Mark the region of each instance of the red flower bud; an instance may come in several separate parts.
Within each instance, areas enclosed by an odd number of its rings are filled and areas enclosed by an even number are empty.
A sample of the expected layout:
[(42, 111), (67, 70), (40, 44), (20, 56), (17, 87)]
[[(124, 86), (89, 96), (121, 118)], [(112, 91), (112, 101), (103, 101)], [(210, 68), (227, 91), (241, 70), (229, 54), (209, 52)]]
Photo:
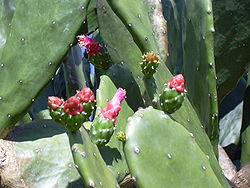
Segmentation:
[(86, 48), (86, 52), (89, 56), (90, 57), (100, 53), (101, 47), (100, 49), (100, 44), (94, 41), (93, 38), (90, 38), (84, 35), (80, 35), (76, 37), (78, 38), (78, 43), (80, 47), (84, 47)]
[(48, 105), (51, 110), (55, 110), (60, 106), (63, 104), (63, 100), (57, 97), (51, 96), (52, 97), (48, 97)]
[(83, 89), (79, 92), (78, 92), (76, 96), (83, 102), (86, 103), (90, 102), (94, 102), (94, 94), (90, 88), (85, 88)]
[(177, 89), (175, 90), (180, 93), (181, 93), (185, 91), (184, 84), (184, 78), (182, 74), (177, 74), (179, 75), (174, 76), (172, 79), (167, 82), (168, 86), (171, 88)]
[(83, 106), (80, 102), (80, 100), (75, 96), (73, 96), (71, 97), (65, 101), (64, 106), (64, 111), (65, 113), (73, 115), (73, 116), (78, 114), (82, 112), (83, 110)]

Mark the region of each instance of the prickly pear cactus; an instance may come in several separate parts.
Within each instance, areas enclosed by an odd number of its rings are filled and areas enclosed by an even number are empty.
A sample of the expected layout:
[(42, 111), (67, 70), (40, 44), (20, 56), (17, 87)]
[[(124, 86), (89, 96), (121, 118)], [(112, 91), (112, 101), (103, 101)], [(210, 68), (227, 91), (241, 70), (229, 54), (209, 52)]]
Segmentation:
[[(4, 42), (4, 46), (1, 45), (0, 74), (1, 83), (0, 84), (0, 110), (0, 131), (3, 137), (6, 133), (25, 113), (43, 87), (46, 85), (53, 76), (58, 67), (61, 60), (74, 40), (77, 32), (85, 18), (86, 12), (85, 8), (89, 0), (77, 0), (69, 1), (49, 0), (43, 1), (21, 0), (16, 3), (16, 9), (10, 10), (7, 4), (1, 7), (0, 15), (8, 14), (9, 22), (3, 26), (10, 29), (4, 29)], [(3, 4), (3, 0), (0, 3)]]
[(91, 114), (94, 108), (94, 93), (89, 88), (85, 88), (80, 91), (79, 92), (78, 90), (76, 95), (69, 98), (64, 102), (63, 100), (57, 97), (52, 96), (48, 98), (48, 106), (50, 110), (50, 114), (53, 119), (57, 122), (63, 125), (69, 130), (73, 132), (79, 129), (85, 121), (87, 121)]
[(1, 155), (0, 158), (6, 162), (1, 164), (0, 174), (1, 178), (1, 186), (14, 188), (39, 187), (55, 188), (57, 187), (64, 188), (72, 186), (73, 187), (82, 187), (84, 186), (80, 176), (75, 166), (70, 149), (67, 134), (65, 134), (66, 129), (64, 127), (60, 126), (51, 120), (37, 120), (27, 124), (22, 124), (9, 133), (7, 137), (8, 141), (4, 140), (0, 140), (0, 144), (1, 152), (4, 152), (7, 156)]
[[(125, 143), (124, 149), (127, 162), (131, 173), (138, 187), (162, 187), (162, 185), (169, 187), (230, 187), (227, 184), (223, 185), (221, 184), (210, 166), (209, 159), (206, 154), (204, 154), (194, 139), (193, 134), (189, 132), (181, 125), (172, 119), (161, 111), (150, 108), (137, 111), (128, 122), (126, 130), (127, 140)], [(182, 154), (186, 152), (186, 156)]]
[(180, 74), (174, 77), (164, 85), (165, 88), (163, 92), (160, 96), (159, 99), (160, 99), (160, 103), (161, 109), (165, 112), (169, 114), (171, 114), (180, 108), (184, 100), (185, 93), (184, 84), (184, 77)]
[(241, 167), (242, 167), (250, 161), (250, 126), (242, 133), (241, 137), (242, 135), (242, 145), (241, 160)]
[(98, 117), (95, 118), (92, 124), (90, 129), (91, 137), (92, 142), (96, 144), (98, 146), (103, 146), (108, 143), (110, 139), (114, 132), (114, 126), (112, 121), (103, 117), (98, 116)]
[[(105, 146), (100, 148), (100, 151), (106, 163), (112, 171), (114, 175), (119, 182), (123, 180), (125, 176), (129, 172), (125, 158), (123, 150), (123, 142), (118, 140), (117, 136), (118, 136), (120, 132), (124, 133), (126, 125), (126, 122), (129, 117), (133, 115), (133, 110), (129, 108), (128, 104), (124, 100), (121, 104), (121, 110), (118, 115), (114, 132), (110, 140)], [(97, 97), (96, 95), (97, 105), (97, 114), (101, 112), (101, 109), (105, 107), (107, 104), (112, 98), (117, 89), (114, 84), (109, 77), (108, 77), (104, 75), (102, 77), (101, 75), (101, 80), (99, 88), (97, 91)]]
[(115, 187), (119, 187), (115, 178), (111, 172), (106, 165), (97, 147), (94, 143), (92, 143), (89, 137), (89, 136), (84, 128), (79, 129), (76, 133), (68, 132), (69, 139), (75, 164), (77, 165), (77, 168), (83, 180), (86, 187), (102, 187), (106, 188)]
[[(168, 0), (169, 5), (167, 9), (169, 20), (169, 27), (175, 26), (177, 33), (172, 29), (168, 36), (170, 43), (170, 61), (171, 67), (175, 69), (170, 71), (174, 73), (181, 71), (186, 79), (186, 87), (189, 93), (188, 96), (196, 111), (207, 133), (215, 148), (217, 148), (218, 123), (218, 112), (215, 65), (214, 58), (213, 35), (214, 31), (212, 5), (211, 0), (197, 1), (199, 0), (186, 1)], [(176, 56), (176, 51), (178, 51), (178, 55)]]

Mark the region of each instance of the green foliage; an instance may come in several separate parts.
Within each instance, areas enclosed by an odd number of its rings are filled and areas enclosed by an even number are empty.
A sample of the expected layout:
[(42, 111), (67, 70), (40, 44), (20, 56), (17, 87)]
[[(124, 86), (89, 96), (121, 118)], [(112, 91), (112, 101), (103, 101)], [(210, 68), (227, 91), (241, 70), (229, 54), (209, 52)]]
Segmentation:
[[(123, 150), (123, 143), (119, 141), (116, 137), (117, 133), (121, 131), (125, 131), (126, 123), (127, 119), (131, 116), (133, 115), (133, 111), (129, 107), (125, 100), (123, 101), (121, 105), (121, 110), (117, 118), (114, 134), (112, 136), (110, 140), (106, 146), (100, 148), (100, 151), (107, 165), (108, 165), (119, 182), (122, 181), (125, 176), (128, 172), (128, 169)], [(104, 108), (107, 104), (109, 100), (111, 100), (117, 89), (109, 77), (105, 76), (101, 76), (101, 80), (99, 88), (97, 91), (97, 97), (96, 95), (97, 105), (97, 110), (96, 114), (100, 114), (100, 109)]]
[(80, 27), (85, 17), (86, 11), (82, 8), (87, 6), (88, 0), (75, 1), (53, 1), (47, 0), (45, 1), (19, 0), (13, 13), (6, 1), (0, 1), (1, 7), (1, 11), (0, 15), (4, 15), (8, 14), (8, 23), (3, 22), (6, 29), (1, 29), (4, 43), (1, 47), (0, 72), (0, 94), (1, 98), (0, 103), (0, 130), (3, 136), (7, 130), (15, 124), (25, 113), (43, 87), (46, 85), (53, 76), (62, 58), (75, 38), (76, 33)]
[(38, 120), (30, 123), (21, 125), (17, 127), (9, 133), (8, 138), (9, 141), (2, 141), (1, 149), (6, 149), (9, 159), (7, 164), (1, 169), (1, 183), (7, 187), (17, 188), (20, 187), (46, 187), (50, 188), (59, 187), (63, 188), (70, 187), (82, 187), (83, 184), (75, 167), (72, 156), (70, 151), (70, 147), (67, 136), (64, 132), (67, 130), (61, 126), (60, 126), (51, 120)]
[(105, 187), (103, 188), (118, 187), (117, 182), (115, 178), (110, 171), (103, 160), (99, 151), (97, 147), (94, 143), (92, 143), (89, 137), (89, 136), (84, 128), (81, 129), (74, 133), (72, 132), (68, 132), (68, 135), (75, 164), (77, 165), (77, 168), (83, 180), (86, 187)]
[[(156, 4), (142, 0), (110, 0), (50, 1), (12, 0), (8, 1), (0, 0), (0, 134), (2, 138), (28, 111), (33, 119), (50, 118), (47, 108), (47, 97), (52, 95), (66, 99), (76, 94), (77, 90), (88, 87), (96, 94), (96, 107), (93, 102), (84, 103), (84, 109), (87, 113), (78, 114), (76, 107), (72, 107), (73, 115), (62, 113), (66, 103), (61, 102), (59, 107), (51, 113), (51, 117), (74, 132), (66, 132), (70, 143), (69, 147), (64, 128), (51, 120), (37, 120), (25, 125), (25, 134), (18, 126), (19, 133), (9, 135), (8, 139), (17, 135), (18, 142), (10, 143), (18, 160), (26, 151), (30, 160), (24, 159), (18, 172), (25, 186), (38, 187), (53, 182), (54, 187), (84, 186), (79, 180), (80, 174), (86, 187), (118, 187), (117, 182), (121, 182), (127, 174), (131, 173), (138, 187), (224, 187), (230, 187), (222, 174), (216, 156), (218, 133), (218, 103), (233, 86), (246, 69), (249, 62), (248, 45), (248, 29), (242, 33), (250, 22), (244, 16), (248, 14), (247, 2), (199, 0), (162, 0), (168, 5), (164, 10), (168, 20), (168, 36), (160, 30), (155, 37), (156, 20), (150, 18), (155, 12)], [(112, 98), (118, 87), (126, 90), (126, 101), (121, 102), (121, 110), (115, 123), (100, 116), (100, 112)], [(78, 45), (71, 48), (76, 39), (76, 34), (83, 34), (82, 38), (92, 33), (95, 42), (99, 42), (102, 47), (101, 53), (87, 58), (83, 57)], [(242, 138), (242, 166), (249, 160), (249, 149), (248, 87), (244, 102)], [(183, 95), (163, 85), (171, 78), (181, 72), (185, 78), (185, 87), (188, 91), (186, 100)], [(161, 43), (157, 40), (158, 35), (168, 37), (170, 53), (168, 66), (165, 63), (167, 54), (163, 54)], [(73, 167), (70, 146), (78, 175), (75, 168), (67, 169), (65, 165)], [(56, 82), (50, 81), (58, 69)], [(244, 17), (242, 23), (238, 23), (237, 17)], [(239, 68), (235, 68), (233, 61), (239, 63)], [(212, 11), (212, 2), (215, 9), (215, 17)], [(233, 20), (228, 20), (231, 11)], [(217, 97), (217, 86), (220, 97)], [(215, 31), (213, 20), (215, 18)], [(231, 60), (229, 64), (224, 62)], [(57, 161), (63, 164), (58, 165)]]
[[(198, 1), (199, 0), (185, 1), (171, 0), (168, 8), (169, 24), (170, 32), (168, 36), (170, 43), (170, 47), (169, 51), (170, 55), (170, 66), (173, 73), (183, 72), (186, 81), (186, 85), (188, 92), (188, 96), (196, 111), (210, 139), (213, 143), (217, 143), (218, 127), (217, 119), (218, 115), (217, 95), (216, 86), (216, 78), (213, 47), (213, 33), (214, 31), (212, 6), (210, 0)], [(171, 28), (172, 24), (174, 28)], [(174, 31), (177, 30), (177, 33)]]
[(218, 92), (218, 98), (220, 102), (232, 89), (236, 87), (237, 83), (242, 76), (248, 69), (250, 63), (249, 58), (250, 60), (250, 18), (250, 1), (221, 0), (212, 0), (214, 14), (215, 32), (214, 37), (215, 41), (214, 48), (216, 65)]
[(209, 160), (199, 147), (195, 141), (193, 134), (189, 132), (182, 126), (161, 111), (150, 108), (147, 108), (136, 112), (130, 119), (128, 122), (126, 130), (127, 138), (124, 149), (127, 162), (131, 173), (136, 182), (139, 187), (160, 187), (164, 185), (168, 187), (230, 187), (226, 184), (222, 186), (213, 171), (210, 165)]
[(250, 125), (242, 134), (242, 144), (241, 159), (241, 167), (242, 167), (249, 162), (250, 158)]

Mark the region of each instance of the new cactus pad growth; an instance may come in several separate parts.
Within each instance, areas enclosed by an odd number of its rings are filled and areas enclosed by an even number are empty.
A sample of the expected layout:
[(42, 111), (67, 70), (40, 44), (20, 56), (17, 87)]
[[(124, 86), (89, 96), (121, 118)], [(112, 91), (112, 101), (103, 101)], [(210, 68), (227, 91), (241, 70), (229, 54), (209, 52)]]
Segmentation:
[(174, 112), (180, 108), (184, 100), (185, 93), (186, 91), (184, 87), (184, 77), (180, 74), (179, 74), (175, 76), (165, 84), (164, 85), (165, 87), (163, 92), (160, 96), (160, 105), (162, 110), (167, 113), (170, 114), (174, 113)]
[(159, 65), (159, 58), (155, 52), (148, 52), (146, 53), (142, 56), (143, 60), (144, 61), (139, 64), (141, 64), (142, 72), (146, 78), (148, 78), (152, 77), (154, 73), (155, 73), (157, 68)]
[(90, 88), (85, 88), (78, 92), (77, 92), (76, 96), (69, 97), (64, 103), (62, 99), (53, 96), (48, 98), (48, 105), (50, 110), (50, 114), (53, 119), (63, 125), (71, 131), (75, 131), (79, 129), (83, 123), (84, 122), (86, 121), (91, 114), (94, 108), (94, 95)]
[(120, 104), (124, 99), (126, 95), (126, 91), (120, 88), (116, 91), (116, 92), (113, 98), (108, 103), (106, 107), (102, 109), (101, 113), (94, 120), (91, 126), (90, 131), (92, 141), (98, 145), (98, 146), (102, 146), (109, 142), (109, 140), (112, 135), (114, 131), (114, 127), (116, 122), (117, 117), (121, 108)]

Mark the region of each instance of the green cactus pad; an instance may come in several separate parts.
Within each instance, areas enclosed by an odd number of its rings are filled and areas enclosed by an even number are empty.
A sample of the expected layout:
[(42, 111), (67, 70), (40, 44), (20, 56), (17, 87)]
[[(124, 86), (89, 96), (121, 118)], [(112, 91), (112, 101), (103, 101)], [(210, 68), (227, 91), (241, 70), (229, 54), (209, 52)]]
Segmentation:
[(99, 116), (96, 116), (91, 126), (90, 131), (90, 135), (92, 142), (96, 144), (98, 146), (103, 146), (109, 142), (110, 138), (113, 134), (114, 130), (114, 126), (112, 121), (103, 117)]
[[(216, 84), (216, 77), (214, 57), (214, 47), (213, 36), (214, 30), (213, 19), (212, 4), (211, 0), (195, 0), (187, 1), (169, 0), (169, 5), (168, 9), (169, 13), (169, 27), (173, 26), (179, 32), (174, 32), (172, 28), (169, 37), (171, 46), (169, 52), (171, 57), (170, 60), (176, 64), (171, 66), (179, 70), (172, 70), (172, 72), (182, 72), (185, 78), (186, 87), (188, 92), (188, 96), (196, 111), (207, 133), (215, 148), (217, 148), (218, 124), (218, 106)], [(178, 56), (176, 56), (176, 51), (178, 51)]]
[(150, 188), (155, 187), (198, 187), (223, 187), (218, 180), (211, 167), (207, 156), (205, 155), (197, 144), (192, 133), (188, 132), (183, 126), (173, 120), (163, 112), (152, 108), (148, 108), (137, 111), (128, 122), (126, 130), (127, 138), (124, 148), (126, 158), (131, 173), (138, 187)]
[(162, 110), (167, 113), (170, 114), (174, 113), (177, 110), (181, 107), (184, 100), (184, 93), (180, 93), (175, 90), (168, 87), (166, 87), (163, 92), (160, 96), (159, 98), (160, 100), (160, 105)]
[[(77, 90), (80, 90), (89, 86), (90, 84), (91, 86), (90, 81), (88, 78), (89, 75), (84, 71), (84, 66), (86, 66), (86, 65), (85, 61), (83, 64), (82, 59), (82, 53), (80, 48), (78, 45), (74, 45), (76, 46), (71, 47), (67, 55), (64, 59), (62, 63), (63, 67), (64, 78), (66, 86), (66, 92), (67, 98), (71, 97), (71, 96), (75, 95)], [(84, 73), (88, 75), (85, 77)]]
[(245, 7), (250, 7), (250, 1), (221, 0), (212, 0), (214, 15), (215, 35), (214, 33), (215, 44), (214, 46), (217, 77), (218, 93), (218, 99), (219, 103), (233, 88), (235, 88), (239, 80), (242, 76), (247, 70), (250, 65), (250, 52), (250, 11)]
[[(128, 169), (125, 158), (123, 150), (123, 143), (117, 139), (117, 134), (121, 131), (125, 131), (126, 122), (129, 117), (133, 115), (133, 111), (128, 105), (125, 100), (121, 104), (121, 110), (118, 115), (115, 127), (115, 131), (110, 140), (106, 145), (106, 146), (100, 148), (100, 151), (106, 163), (112, 171), (113, 173), (116, 177), (119, 182), (124, 179), (125, 175), (128, 173)], [(97, 98), (96, 96), (97, 104), (97, 110), (96, 114), (100, 114), (100, 109), (104, 108), (107, 104), (109, 100), (111, 100), (117, 89), (114, 84), (109, 77), (108, 77), (104, 75), (102, 77), (101, 75), (101, 80), (99, 88), (97, 91)]]
[(241, 166), (243, 167), (250, 159), (250, 119), (249, 115), (250, 111), (250, 75), (250, 70), (249, 68), (248, 74), (247, 89), (246, 87), (245, 93), (243, 107), (243, 113), (242, 126), (241, 131), (245, 131), (242, 134), (241, 138), (242, 142), (241, 160)]
[(150, 21), (147, 8), (143, 2), (143, 1), (139, 0), (135, 0), (131, 1), (127, 0), (107, 0), (107, 1), (112, 9), (115, 13), (121, 20), (132, 35), (135, 42), (142, 52), (143, 53), (151, 51), (158, 51), (158, 48), (153, 35), (153, 30)]
[(63, 127), (57, 124), (52, 120), (37, 120), (30, 123), (17, 126), (14, 130), (9, 133), (7, 139), (10, 141), (2, 140), (0, 142), (0, 147), (2, 152), (5, 151), (8, 157), (4, 158), (7, 163), (1, 167), (0, 173), (1, 177), (1, 184), (3, 187), (20, 188), (26, 187), (43, 188), (43, 187), (50, 188), (60, 187), (61, 188), (76, 187), (76, 188), (84, 186), (79, 174), (76, 169), (74, 163), (70, 149), (70, 147), (67, 136), (65, 133), (66, 129)]
[(242, 133), (241, 137), (242, 135), (242, 143), (241, 158), (241, 167), (242, 167), (250, 161), (250, 126)]
[[(134, 41), (133, 38), (125, 26), (112, 10), (106, 1), (101, 0), (97, 0), (97, 6), (98, 18), (100, 34), (107, 47), (110, 57), (115, 64), (119, 64), (124, 67), (132, 71), (133, 75), (135, 77), (136, 83), (140, 86), (140, 90), (145, 91), (142, 79), (143, 77), (140, 66), (139, 62), (141, 62), (142, 53), (139, 48)], [(115, 39), (119, 39), (119, 43), (117, 40)], [(111, 31), (112, 28), (112, 33)]]
[(80, 174), (83, 179), (84, 183), (87, 187), (108, 188), (119, 187), (115, 178), (104, 162), (100, 153), (97, 147), (94, 143), (92, 143), (89, 137), (89, 136), (84, 128), (79, 129), (76, 133), (68, 132), (69, 139), (72, 151), (72, 153), (75, 163)]
[(144, 103), (140, 91), (141, 88), (137, 86), (135, 79), (129, 69), (127, 69), (119, 65), (113, 65), (105, 72), (105, 76), (106, 75), (110, 78), (117, 88), (122, 88), (126, 90), (126, 100), (129, 106), (135, 111), (140, 107), (144, 107)]
[[(141, 94), (144, 95), (145, 91), (145, 88), (142, 82), (143, 73), (142, 75), (140, 64), (139, 64), (142, 54), (138, 48), (133, 40), (132, 36), (123, 23), (107, 4), (106, 1), (98, 0), (98, 17), (100, 28), (100, 33), (104, 41), (107, 45), (107, 47), (113, 62), (123, 64), (124, 67), (129, 68), (135, 78), (136, 82), (140, 87)], [(189, 131), (193, 133), (196, 137), (197, 143), (200, 147), (210, 158), (211, 165), (217, 176), (220, 177), (220, 181), (223, 185), (227, 186), (228, 184), (224, 177), (221, 175), (221, 171), (218, 167), (218, 163), (213, 151), (211, 144), (204, 130), (204, 125), (200, 121), (194, 109), (188, 100), (184, 100), (183, 105), (179, 110), (172, 114), (173, 118), (175, 119)], [(170, 72), (167, 68), (164, 63), (160, 63), (158, 70), (154, 75), (155, 80), (151, 80), (147, 81), (147, 87), (149, 88), (152, 98), (158, 92), (159, 95), (163, 90), (163, 84), (168, 80), (172, 78), (172, 76)], [(116, 83), (116, 87), (122, 87), (119, 85), (122, 80), (119, 76), (122, 74), (117, 74), (116, 78), (121, 81)], [(114, 39), (119, 38), (119, 43)], [(111, 28), (116, 28), (115, 30), (111, 30)], [(146, 15), (147, 11), (143, 11)], [(152, 31), (148, 31), (148, 33), (152, 33)], [(133, 97), (136, 99), (139, 97)], [(152, 51), (153, 49), (148, 50)]]
[[(35, 1), (29, 0), (19, 0), (16, 6), (11, 22), (4, 26), (9, 27), (8, 35), (5, 35), (6, 43), (1, 51), (2, 55), (0, 61), (0, 98), (1, 96), (0, 105), (0, 131), (3, 137), (6, 133), (26, 112), (38, 94), (46, 85), (53, 76), (66, 52), (71, 44), (75, 39), (75, 35), (85, 18), (86, 12), (84, 8), (89, 0), (68, 0), (64, 1), (54, 0)], [(8, 11), (1, 6), (1, 11)]]

